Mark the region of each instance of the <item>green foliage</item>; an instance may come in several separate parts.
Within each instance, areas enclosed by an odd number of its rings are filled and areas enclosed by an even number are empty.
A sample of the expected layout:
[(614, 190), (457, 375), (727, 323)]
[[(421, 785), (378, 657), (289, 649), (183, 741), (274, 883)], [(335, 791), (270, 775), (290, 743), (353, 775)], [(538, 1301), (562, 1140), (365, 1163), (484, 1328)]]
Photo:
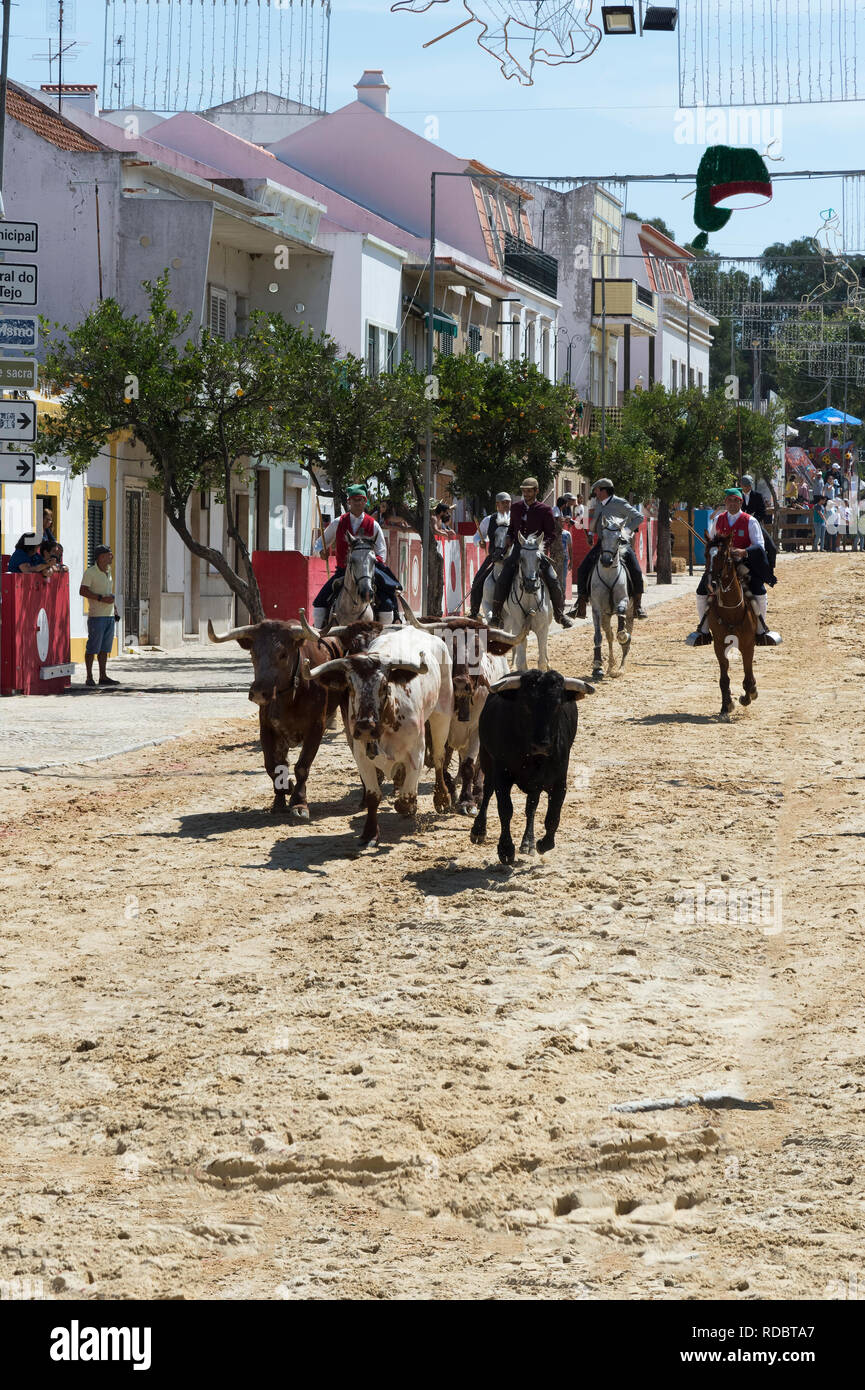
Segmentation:
[(736, 402), (730, 402), (720, 432), (721, 450), (739, 479), (745, 472), (757, 480), (761, 478), (770, 479), (774, 471), (777, 451), (776, 433), (778, 426), (784, 423), (784, 409), (778, 406), (764, 414), (755, 412), (746, 405), (736, 408)]
[(655, 495), (670, 504), (681, 501), (694, 506), (715, 498), (733, 481), (730, 466), (724, 459), (721, 438), (722, 427), (730, 414), (730, 405), (720, 390), (705, 394), (696, 387), (671, 393), (659, 382), (648, 389), (629, 396), (623, 415), (623, 426), (637, 429), (645, 436), (656, 457), (654, 484)]
[(630, 420), (626, 416), (620, 429), (613, 431), (608, 437), (603, 461), (598, 461), (598, 471), (592, 476), (606, 475), (614, 482), (616, 493), (641, 503), (647, 503), (655, 494), (655, 481), (660, 463), (660, 458), (649, 437), (640, 426)]
[(673, 230), (661, 217), (649, 218), (644, 218), (633, 212), (628, 212), (624, 215), (627, 219), (636, 221), (650, 226), (656, 229), (673, 241), (677, 240)]
[(573, 445), (571, 426), (577, 396), (569, 385), (552, 383), (528, 360), (483, 363), (469, 353), (437, 358), (435, 370), (439, 379), (441, 412), (436, 431), (435, 445), (438, 457), (452, 466), (457, 494), (478, 499), (487, 510), (492, 507), (495, 493), (503, 488), (515, 493), (523, 476), (536, 475), (543, 496)]

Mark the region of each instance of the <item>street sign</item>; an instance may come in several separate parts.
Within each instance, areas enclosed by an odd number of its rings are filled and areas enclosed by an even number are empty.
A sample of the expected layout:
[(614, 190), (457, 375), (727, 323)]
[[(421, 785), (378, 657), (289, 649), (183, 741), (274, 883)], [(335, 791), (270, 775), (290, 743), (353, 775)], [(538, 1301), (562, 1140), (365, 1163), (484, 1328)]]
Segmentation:
[(35, 453), (17, 453), (0, 454), (0, 482), (10, 482), (30, 484), (35, 483)]
[(34, 316), (6, 316), (0, 318), (0, 348), (21, 349), (31, 351), (36, 349), (38, 341), (38, 318)]
[(0, 303), (36, 305), (38, 296), (38, 268), (31, 263), (0, 262)]
[(37, 383), (37, 364), (34, 358), (0, 358), (0, 389), (7, 390), (33, 389)]
[(36, 437), (36, 403), (27, 401), (0, 401), (0, 440), (33, 441)]
[(20, 222), (0, 220), (0, 250), (9, 250), (23, 252), (36, 252), (38, 248), (38, 224), (30, 222)]

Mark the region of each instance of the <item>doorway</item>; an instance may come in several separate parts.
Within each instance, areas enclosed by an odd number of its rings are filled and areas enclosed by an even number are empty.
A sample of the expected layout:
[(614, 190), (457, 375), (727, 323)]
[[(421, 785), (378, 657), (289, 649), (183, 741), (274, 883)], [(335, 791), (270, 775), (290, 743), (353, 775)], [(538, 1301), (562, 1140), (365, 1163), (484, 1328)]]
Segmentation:
[(124, 498), (124, 565), (123, 570), (124, 592), (124, 625), (123, 638), (141, 644), (149, 640), (149, 517), (148, 496), (143, 489), (126, 488)]

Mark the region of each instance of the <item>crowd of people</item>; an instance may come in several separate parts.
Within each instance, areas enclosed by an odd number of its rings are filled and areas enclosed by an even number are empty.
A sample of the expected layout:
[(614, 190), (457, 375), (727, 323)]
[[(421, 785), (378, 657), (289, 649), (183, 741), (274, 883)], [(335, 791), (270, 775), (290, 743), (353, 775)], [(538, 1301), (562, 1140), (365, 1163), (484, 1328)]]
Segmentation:
[(843, 535), (852, 537), (852, 550), (865, 552), (865, 503), (857, 476), (848, 462), (843, 466), (836, 462), (825, 468), (817, 467), (810, 478), (804, 471), (789, 470), (786, 478), (784, 499), (787, 510), (808, 513), (813, 526), (812, 550), (817, 551), (835, 552), (841, 549)]

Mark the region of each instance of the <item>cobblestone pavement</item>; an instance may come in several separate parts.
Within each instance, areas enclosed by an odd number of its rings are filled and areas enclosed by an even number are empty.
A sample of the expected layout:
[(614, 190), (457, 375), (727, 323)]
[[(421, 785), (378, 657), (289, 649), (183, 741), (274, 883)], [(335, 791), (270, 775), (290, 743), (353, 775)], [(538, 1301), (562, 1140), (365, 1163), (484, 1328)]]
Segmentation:
[[(220, 646), (190, 642), (181, 649), (119, 657), (109, 662), (108, 673), (122, 684), (116, 689), (86, 689), (83, 663), (78, 666), (70, 688), (61, 695), (12, 697), (0, 700), (0, 773), (37, 771), (95, 761), (168, 740), (201, 726), (202, 721), (257, 717), (247, 695), (252, 667), (248, 656), (234, 644)], [(649, 609), (695, 589), (699, 576), (675, 575), (672, 586), (656, 586), (652, 577), (648, 577), (644, 605)], [(575, 632), (585, 632), (590, 642), (591, 621), (575, 622)], [(550, 659), (555, 663), (555, 647), (561, 629), (553, 628)], [(640, 624), (635, 635), (639, 642), (649, 630), (648, 624)]]

